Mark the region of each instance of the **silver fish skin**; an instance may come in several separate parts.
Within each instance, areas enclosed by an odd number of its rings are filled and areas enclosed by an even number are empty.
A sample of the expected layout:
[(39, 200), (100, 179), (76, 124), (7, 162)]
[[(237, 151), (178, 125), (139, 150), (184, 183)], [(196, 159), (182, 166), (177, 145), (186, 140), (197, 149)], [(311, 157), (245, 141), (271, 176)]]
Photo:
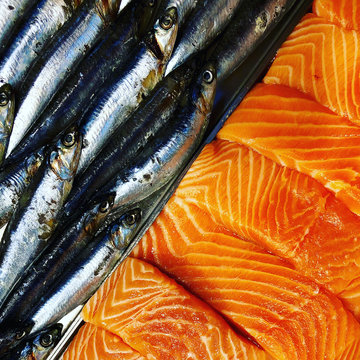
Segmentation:
[(7, 45), (10, 40), (13, 33), (19, 23), (32, 6), (36, 4), (38, 0), (1, 0), (0, 3), (0, 54)]
[(241, 4), (238, 12), (227, 28), (217, 41), (217, 45), (213, 51), (211, 59), (216, 63), (218, 80), (220, 81), (228, 77), (231, 73), (237, 69), (246, 58), (255, 48), (268, 34), (271, 30), (290, 8), (295, 4), (296, 0), (254, 0), (250, 1), (245, 1)]
[(77, 1), (59, 0), (42, 0), (32, 11), (32, 13), (21, 27), (12, 40), (10, 45), (6, 50), (1, 58), (0, 65), (0, 83), (10, 83), (15, 89), (19, 89), (21, 84), (34, 61), (42, 51), (50, 40), (72, 15), (75, 9), (81, 0)]
[(206, 0), (203, 2), (198, 4), (190, 19), (184, 26), (182, 30), (182, 34), (176, 46), (173, 54), (166, 68), (166, 75), (184, 62), (193, 55), (199, 52), (209, 45), (225, 28), (229, 23), (236, 12), (239, 6), (244, 0)]
[(23, 277), (26, 270), (39, 255), (46, 245), (57, 224), (57, 216), (71, 189), (81, 150), (81, 137), (76, 130), (72, 129), (64, 137), (59, 140), (53, 149), (49, 153), (46, 160), (30, 185), (20, 198), (18, 206), (5, 230), (0, 247), (0, 307), (16, 283)]
[(71, 125), (74, 121), (82, 116), (90, 106), (91, 102), (95, 100), (97, 94), (108, 79), (116, 75), (119, 70), (125, 65), (128, 58), (133, 50), (147, 32), (156, 12), (158, 0), (138, 0), (125, 8), (104, 38), (81, 63), (76, 72), (69, 78), (22, 140), (6, 160), (6, 164), (17, 161), (29, 153), (38, 149), (54, 139), (64, 129)]
[(144, 40), (137, 48), (134, 53), (135, 57), (123, 70), (118, 78), (106, 87), (104, 87), (104, 92), (100, 93), (97, 102), (94, 107), (89, 109), (88, 114), (84, 116), (84, 121), (80, 126), (83, 137), (83, 146), (79, 166), (78, 173), (82, 173), (88, 166), (100, 151), (116, 128), (121, 125), (130, 114), (136, 110), (143, 98), (148, 95), (158, 82), (162, 79), (165, 65), (170, 57), (175, 43), (178, 28), (177, 17), (177, 12), (175, 8), (171, 8), (162, 13), (156, 23), (152, 31), (146, 36)]
[(33, 338), (28, 339), (21, 343), (14, 349), (8, 354), (4, 355), (3, 360), (43, 360), (47, 359), (50, 355), (52, 351), (61, 339), (62, 325), (60, 324), (56, 324), (45, 331), (39, 334)]
[(38, 151), (33, 153), (24, 159), (5, 168), (0, 174), (0, 227), (3, 227), (10, 219), (19, 201), (21, 196), (27, 187), (28, 187), (44, 160), (44, 147)]
[(3, 84), (5, 85), (0, 86), (0, 166), (4, 159), (7, 146), (9, 140), (13, 125), (14, 118), (15, 104), (15, 93), (12, 86), (8, 84)]
[(36, 62), (27, 76), (20, 90), (22, 96), (17, 106), (17, 110), (7, 152), (7, 157), (24, 136), (31, 126), (37, 119), (66, 80), (75, 70), (79, 63), (99, 40), (107, 27), (107, 24), (114, 18), (114, 12), (117, 13), (120, 3), (110, 0), (85, 0), (77, 10), (72, 20), (66, 23), (57, 36), (44, 53)]

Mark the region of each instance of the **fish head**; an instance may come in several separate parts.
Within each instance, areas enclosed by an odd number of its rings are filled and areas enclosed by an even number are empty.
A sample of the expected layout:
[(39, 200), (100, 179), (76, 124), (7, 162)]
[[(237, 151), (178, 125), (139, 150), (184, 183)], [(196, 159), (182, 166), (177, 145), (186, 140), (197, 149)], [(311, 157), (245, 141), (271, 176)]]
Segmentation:
[(60, 340), (61, 338), (62, 324), (56, 324), (50, 328), (31, 338), (25, 340), (21, 343), (14, 349), (13, 349), (9, 355), (9, 359), (26, 360), (45, 360), (50, 354)]
[(192, 94), (193, 102), (200, 112), (206, 115), (210, 113), (214, 102), (216, 90), (217, 81), (216, 70), (215, 66), (212, 62), (208, 62), (204, 67), (202, 67), (195, 81), (198, 82), (197, 83)]
[(0, 145), (1, 149), (0, 150), (1, 154), (4, 154), (6, 150), (5, 147), (5, 143), (1, 138), (9, 138), (11, 133), (14, 119), (15, 105), (15, 94), (12, 86), (8, 84), (5, 84), (0, 87), (0, 140)]
[(30, 333), (32, 328), (33, 328), (33, 324), (26, 325), (19, 323), (8, 323), (2, 322), (0, 328), (0, 358), (2, 358), (2, 355), (6, 353), (11, 350), (11, 352), (16, 350), (17, 347), (22, 343), (28, 339)]
[(158, 5), (161, 0), (142, 0), (134, 4), (135, 8), (135, 18), (139, 20), (137, 20), (138, 33), (139, 37), (141, 37), (148, 31), (149, 27), (149, 25), (153, 23), (154, 16), (158, 8)]
[(133, 209), (125, 213), (109, 227), (109, 232), (108, 236), (114, 247), (120, 250), (126, 248), (129, 244), (135, 233), (138, 229), (140, 225), (142, 216), (140, 209)]
[(81, 136), (77, 128), (74, 127), (69, 130), (59, 139), (49, 155), (49, 163), (53, 172), (55, 173), (60, 180), (64, 180), (71, 181), (76, 173), (80, 157), (82, 143)]
[(178, 30), (178, 22), (177, 9), (174, 7), (172, 7), (167, 9), (160, 15), (155, 24), (153, 31), (147, 39), (147, 42), (150, 48), (158, 59), (165, 63), (169, 60), (174, 48), (177, 36)]
[(95, 200), (90, 207), (85, 217), (83, 227), (85, 231), (88, 235), (94, 235), (110, 213), (113, 208), (114, 204), (115, 195), (111, 194)]

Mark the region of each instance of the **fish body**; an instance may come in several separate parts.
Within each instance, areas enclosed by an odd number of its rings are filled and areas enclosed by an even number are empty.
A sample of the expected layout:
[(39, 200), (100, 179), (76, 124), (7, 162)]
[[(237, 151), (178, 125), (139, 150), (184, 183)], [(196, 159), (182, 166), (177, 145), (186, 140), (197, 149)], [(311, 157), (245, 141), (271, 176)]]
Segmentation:
[(0, 249), (0, 303), (2, 304), (10, 291), (26, 270), (37, 257), (46, 245), (57, 224), (57, 216), (70, 190), (79, 159), (81, 147), (81, 139), (75, 130), (72, 130), (59, 140), (54, 148), (49, 153), (46, 160), (30, 185), (20, 197), (18, 206), (5, 230)]
[(91, 99), (95, 100), (96, 95), (108, 78), (115, 75), (124, 64), (132, 50), (136, 47), (153, 16), (156, 6), (154, 1), (146, 0), (130, 3), (119, 16), (110, 33), (80, 64), (75, 74), (70, 77), (26, 135), (5, 161), (9, 163), (23, 157), (28, 153), (37, 149), (49, 142), (76, 119), (81, 116), (90, 105)]
[(61, 324), (56, 324), (33, 338), (28, 339), (21, 343), (14, 349), (3, 357), (3, 360), (44, 360), (48, 358), (51, 352), (55, 347), (61, 338), (62, 326)]
[[(36, 62), (27, 76), (20, 90), (22, 96), (17, 105), (17, 110), (7, 152), (7, 156), (22, 139), (31, 126), (37, 119), (49, 103), (51, 99), (64, 83), (67, 78), (73, 73), (80, 62), (89, 52), (92, 47), (98, 42), (108, 23), (112, 17), (109, 9), (103, 9), (109, 0), (89, 0), (84, 2), (77, 10), (75, 16), (63, 27), (58, 35), (49, 46), (45, 52)], [(111, 7), (111, 12), (116, 10)]]
[(217, 74), (219, 81), (229, 76), (233, 71), (237, 69), (246, 58), (267, 35), (275, 25), (294, 4), (296, 0), (255, 0), (253, 1), (245, 1), (241, 4), (237, 13), (227, 28), (217, 41), (217, 45), (212, 52), (212, 60), (216, 63), (217, 69)]
[(0, 65), (0, 83), (8, 83), (18, 90), (31, 66), (50, 40), (72, 15), (75, 9), (81, 0), (77, 1), (55, 0), (43, 0), (32, 10), (32, 14), (26, 20), (11, 42), (10, 46), (6, 50), (1, 58)]
[(166, 74), (167, 74), (186, 61), (191, 56), (201, 51), (213, 41), (224, 29), (228, 24), (234, 15), (237, 9), (243, 0), (222, 0), (216, 1), (210, 0), (206, 0), (202, 2), (199, 2), (193, 13), (191, 18), (185, 25), (182, 30), (182, 34), (174, 50), (174, 52), (166, 68)]
[(77, 210), (81, 201), (86, 203), (86, 199), (88, 199), (99, 189), (115, 177), (123, 168), (128, 159), (134, 159), (139, 151), (147, 145), (151, 138), (155, 137), (160, 128), (168, 124), (178, 104), (180, 97), (190, 83), (194, 72), (192, 67), (186, 64), (177, 69), (157, 85), (148, 97), (134, 113), (123, 125), (118, 128), (104, 148), (89, 166), (84, 173), (75, 180), (74, 188), (65, 205), (65, 211), (68, 216)]
[(15, 94), (12, 86), (8, 84), (3, 84), (5, 85), (0, 86), (0, 166), (4, 159), (7, 146), (9, 140), (13, 125), (14, 118), (15, 104)]
[(21, 21), (24, 16), (29, 10), (29, 9), (38, 2), (35, 0), (2, 0), (0, 3), (0, 53), (4, 50), (11, 38), (17, 26)]
[(96, 103), (88, 112), (80, 126), (83, 135), (84, 143), (79, 165), (79, 173), (83, 172), (92, 161), (109, 139), (114, 130), (137, 108), (142, 100), (155, 86), (163, 78), (164, 68), (172, 52), (176, 39), (178, 26), (177, 19), (177, 13), (175, 8), (171, 8), (162, 13), (156, 23), (153, 29), (145, 38), (134, 51), (134, 57), (122, 70), (118, 77), (104, 88), (104, 92), (100, 93)]

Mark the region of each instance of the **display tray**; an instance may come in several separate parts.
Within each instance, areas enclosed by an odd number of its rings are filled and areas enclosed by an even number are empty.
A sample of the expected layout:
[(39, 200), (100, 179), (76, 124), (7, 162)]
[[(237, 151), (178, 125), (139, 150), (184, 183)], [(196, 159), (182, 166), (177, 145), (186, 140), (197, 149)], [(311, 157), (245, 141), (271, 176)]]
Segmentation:
[[(218, 87), (213, 111), (207, 132), (202, 142), (189, 162), (175, 179), (158, 192), (157, 201), (151, 204), (151, 213), (146, 219), (143, 226), (139, 229), (130, 245), (118, 263), (121, 262), (129, 255), (159, 214), (172, 195), (190, 167), (196, 159), (206, 144), (210, 143), (214, 138), (225, 122), (255, 83), (262, 79), (272, 62), (278, 49), (302, 18), (310, 9), (312, 4), (312, 0), (298, 0), (288, 11), (277, 25), (272, 30), (240, 67), (227, 79), (221, 83)], [(74, 336), (82, 325), (82, 320), (79, 314), (80, 309), (78, 308), (70, 315), (64, 319), (63, 324), (66, 331), (48, 359), (53, 360), (61, 359), (62, 355)]]

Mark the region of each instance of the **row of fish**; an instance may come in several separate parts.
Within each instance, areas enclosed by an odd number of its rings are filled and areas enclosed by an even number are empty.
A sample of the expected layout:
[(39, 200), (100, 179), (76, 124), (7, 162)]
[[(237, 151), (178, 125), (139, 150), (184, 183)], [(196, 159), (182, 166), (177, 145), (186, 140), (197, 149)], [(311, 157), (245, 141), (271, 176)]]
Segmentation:
[(37, 359), (44, 359), (59, 338), (59, 320), (90, 297), (122, 258), (123, 254), (158, 202), (165, 187), (181, 172), (199, 145), (208, 125), (218, 80), (226, 79), (264, 38), (295, 2), (284, 0), (243, 1), (239, 0), (204, 1), (170, 0), (113, 1), (101, 0), (67, 1), (42, 0), (36, 3), (29, 1), (14, 9), (14, 20), (0, 18), (0, 33), (7, 31), (12, 36), (0, 37), (0, 116), (1, 123), (0, 224), (6, 226), (0, 247), (0, 356), (23, 359), (35, 349)]

